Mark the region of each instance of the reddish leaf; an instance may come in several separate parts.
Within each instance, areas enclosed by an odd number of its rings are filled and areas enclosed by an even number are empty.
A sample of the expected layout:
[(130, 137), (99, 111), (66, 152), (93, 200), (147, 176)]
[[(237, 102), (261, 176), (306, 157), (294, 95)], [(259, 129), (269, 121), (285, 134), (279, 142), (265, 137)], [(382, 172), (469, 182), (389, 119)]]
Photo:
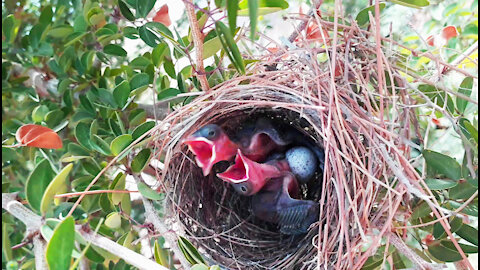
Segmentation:
[(428, 36), (426, 40), (428, 45), (432, 46), (441, 47), (445, 46), (447, 44), (450, 39), (455, 37), (459, 34), (455, 26), (446, 26), (448, 27), (443, 28), (440, 34), (432, 35)]
[[(308, 25), (306, 32), (306, 39), (309, 40), (318, 40), (322, 42), (323, 42), (323, 39), (322, 34), (320, 31), (320, 29), (317, 24), (313, 24), (309, 26)], [(324, 29), (323, 30), (323, 36), (324, 36), (327, 43), (327, 45), (330, 41), (330, 38), (328, 33), (329, 32)]]
[(428, 245), (429, 245), (434, 242), (434, 238), (432, 234), (428, 234), (423, 240), (424, 243)]
[(279, 50), (279, 48), (277, 47), (270, 47), (266, 49), (268, 50), (268, 51), (274, 54), (275, 52), (276, 54)]
[(158, 10), (156, 14), (153, 18), (153, 21), (161, 23), (168, 27), (169, 26), (171, 25), (171, 22), (168, 11), (168, 7), (167, 4), (165, 4)]
[(63, 147), (62, 141), (58, 134), (49, 128), (43, 126), (31, 124), (27, 124), (19, 128), (16, 133), (16, 137), (17, 141), (23, 145), (33, 147), (45, 148), (52, 149), (58, 149)]
[(438, 119), (434, 118), (432, 118), (432, 122), (436, 125), (441, 125), (440, 121)]
[(458, 36), (458, 32), (455, 26), (448, 26), (444, 28), (443, 27), (441, 34), (442, 38), (443, 38), (447, 41), (454, 37)]
[(433, 35), (429, 35), (431, 36), (427, 37), (426, 41), (428, 45), (433, 46), (434, 46), (434, 39), (435, 39)]
[(337, 62), (335, 66), (335, 77), (342, 76), (344, 72), (344, 65), (343, 61), (339, 60), (337, 60)]

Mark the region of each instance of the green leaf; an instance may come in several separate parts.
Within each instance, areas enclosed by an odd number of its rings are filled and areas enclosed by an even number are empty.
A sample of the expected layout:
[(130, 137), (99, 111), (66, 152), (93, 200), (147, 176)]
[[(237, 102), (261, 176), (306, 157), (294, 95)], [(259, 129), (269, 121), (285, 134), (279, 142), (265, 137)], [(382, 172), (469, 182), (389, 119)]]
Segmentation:
[(47, 113), (45, 117), (45, 121), (47, 124), (47, 126), (53, 129), (57, 126), (65, 119), (65, 115), (62, 110), (58, 109), (56, 110), (54, 110)]
[[(370, 6), (360, 11), (356, 17), (357, 24), (360, 26), (362, 26), (366, 25), (369, 21), (370, 20), (369, 16), (369, 12), (373, 14), (374, 16), (375, 12), (375, 5)], [(385, 3), (381, 3), (379, 4), (380, 12), (386, 7)]]
[(49, 30), (48, 35), (54, 38), (63, 38), (73, 33), (73, 27), (69, 25), (61, 25), (59, 26), (58, 26)]
[(465, 240), (477, 246), (478, 246), (478, 229), (476, 229), (466, 224), (463, 224), (460, 229), (456, 231), (457, 236), (458, 235)]
[(149, 75), (145, 73), (140, 73), (133, 76), (130, 81), (130, 84), (132, 91), (137, 90), (137, 92), (139, 88), (147, 88), (149, 84), (150, 78), (149, 80)]
[(13, 14), (9, 14), (2, 22), (2, 30), (5, 36), (5, 40), (10, 43), (12, 43), (15, 39), (17, 35), (20, 24), (20, 21), (15, 18)]
[(222, 48), (222, 44), (219, 37), (216, 37), (209, 40), (204, 43), (203, 54), (203, 59), (206, 59), (214, 55)]
[(157, 67), (159, 67), (163, 61), (163, 60), (169, 49), (167, 44), (165, 43), (159, 43), (152, 52), (152, 60), (153, 64)]
[[(478, 217), (478, 199), (477, 199), (473, 201), (461, 210), (461, 212), (466, 214), (472, 216)], [(454, 201), (449, 201), (450, 206), (454, 208), (455, 209), (457, 209), (463, 206), (463, 203), (458, 202)]]
[(258, 16), (258, 11), (259, 5), (258, 0), (248, 0), (248, 7), (250, 22), (250, 39), (252, 39), (253, 40), (255, 36), (256, 28)]
[(143, 182), (139, 182), (137, 185), (139, 192), (146, 198), (153, 200), (160, 200), (164, 199), (164, 194), (160, 193), (156, 192), (158, 191), (153, 190)]
[(50, 5), (44, 7), (39, 18), (39, 22), (42, 24), (47, 25), (45, 24), (50, 24), (52, 20), (53, 16), (52, 6)]
[(453, 200), (460, 200), (465, 199), (465, 200), (471, 197), (478, 189), (477, 189), (469, 183), (467, 182), (461, 182), (456, 186), (449, 190), (449, 198)]
[(411, 218), (413, 220), (424, 217), (430, 214), (432, 211), (430, 207), (427, 203), (422, 202), (417, 206), (414, 208), (412, 213)]
[(100, 137), (98, 135), (94, 134), (91, 138), (92, 145), (95, 149), (98, 152), (104, 155), (109, 156), (112, 154), (110, 150), (109, 144), (104, 140)]
[(43, 215), (50, 209), (52, 201), (54, 201), (54, 195), (66, 192), (67, 188), (67, 184), (66, 181), (69, 174), (73, 167), (73, 163), (70, 163), (61, 170), (49, 184), (46, 189), (41, 200), (40, 207), (40, 211)]
[(147, 148), (142, 150), (135, 156), (131, 163), (131, 168), (132, 172), (137, 173), (139, 173), (147, 166), (151, 156), (151, 150)]
[(132, 110), (128, 117), (128, 120), (131, 126), (135, 126), (145, 122), (146, 118), (146, 114), (145, 110), (141, 109), (134, 109), (136, 110)]
[(382, 265), (383, 261), (383, 257), (375, 255), (373, 256), (368, 257), (361, 269), (364, 270), (369, 270), (378, 269), (378, 266)]
[(158, 36), (148, 29), (146, 25), (144, 25), (138, 28), (139, 37), (148, 45), (154, 48), (158, 45), (158, 41), (160, 41), (160, 39)]
[(389, 0), (390, 2), (401, 5), (414, 8), (420, 8), (428, 6), (430, 4), (428, 0)]
[[(478, 144), (478, 130), (472, 125), (468, 119), (462, 118), (459, 120), (460, 128), (460, 129), (467, 139), (471, 142), (477, 144)], [(473, 142), (472, 141), (473, 138)]]
[(86, 21), (85, 20), (85, 16), (84, 18), (83, 14), (78, 14), (74, 20), (74, 22), (73, 29), (74, 27), (74, 32), (82, 32), (82, 33), (87, 31), (88, 25)]
[[(435, 238), (436, 239), (441, 239), (447, 237), (447, 234), (444, 229), (441, 223), (439, 222), (438, 222), (434, 224), (433, 229), (433, 235)], [(460, 229), (462, 227), (463, 221), (459, 218), (454, 217), (449, 223), (451, 232), (454, 233)]]
[(136, 3), (136, 8), (135, 6), (137, 13), (137, 17), (141, 18), (145, 18), (154, 6), (156, 1), (157, 0), (137, 0)]
[[(460, 243), (458, 243), (458, 244), (463, 251), (464, 252), (467, 254), (478, 253), (478, 247)], [(453, 243), (449, 240), (442, 240), (441, 243), (441, 245), (451, 250), (456, 251), (457, 251), (457, 249)]]
[(80, 105), (87, 111), (93, 114), (95, 113), (95, 109), (92, 104), (88, 99), (86, 95), (79, 95), (78, 97), (80, 100)]
[(123, 28), (123, 32), (125, 37), (131, 39), (137, 39), (139, 38), (139, 34), (138, 29), (130, 26), (127, 26)]
[(185, 256), (188, 261), (193, 265), (197, 264), (198, 263), (206, 263), (203, 258), (195, 247), (185, 238), (181, 236), (179, 236), (178, 240), (178, 244), (180, 249)]
[[(226, 0), (227, 12), (228, 19), (229, 25), (232, 34), (233, 36), (236, 30), (237, 13), (239, 8), (238, 5), (238, 0)], [(204, 59), (208, 58), (209, 57), (204, 57)]]
[(120, 46), (115, 44), (109, 44), (105, 46), (103, 50), (104, 53), (116, 56), (124, 57), (127, 56), (127, 52)]
[(194, 270), (209, 270), (209, 267), (206, 265), (202, 263), (200, 264), (196, 264), (194, 265), (189, 269)]
[(142, 56), (139, 56), (132, 60), (129, 65), (134, 69), (143, 69), (147, 68), (145, 67), (152, 63), (151, 62), (150, 60)]
[(46, 259), (50, 270), (64, 270), (69, 268), (74, 247), (75, 235), (75, 229), (74, 227), (75, 223), (73, 217), (68, 217), (59, 224), (57, 225), (49, 242), (46, 249)]
[[(468, 97), (471, 95), (473, 86), (473, 78), (471, 77), (466, 77), (462, 82), (459, 89), (458, 88), (458, 92)], [(464, 113), (465, 110), (469, 102), (467, 100), (460, 98), (462, 97), (457, 97), (456, 99), (456, 103), (457, 109), (461, 112), (459, 113)]]
[(38, 48), (40, 42), (42, 37), (42, 35), (45, 29), (45, 26), (41, 24), (36, 24), (38, 25), (33, 26), (28, 36), (30, 41), (30, 46), (31, 44), (32, 48)]
[(173, 88), (169, 88), (161, 91), (158, 95), (158, 99), (161, 100), (168, 98), (177, 96), (177, 95), (182, 93), (179, 89)]
[(168, 60), (165, 60), (163, 66), (167, 75), (174, 79), (176, 78), (176, 74), (174, 65), (172, 61)]
[(18, 262), (16, 261), (11, 260), (13, 261), (8, 261), (6, 264), (6, 270), (18, 270), (19, 268)]
[(39, 105), (41, 106), (37, 106), (32, 112), (32, 120), (35, 122), (39, 122), (43, 121), (45, 116), (49, 111), (48, 107), (44, 105)]
[(132, 209), (131, 202), (131, 198), (129, 193), (125, 193), (127, 194), (123, 194), (122, 199), (120, 204), (121, 206), (122, 211), (128, 215), (132, 214), (131, 213), (131, 207)]
[(26, 183), (25, 188), (25, 195), (27, 200), (31, 207), (35, 210), (40, 211), (40, 208), (42, 197), (46, 189), (55, 176), (55, 173), (52, 168), (48, 160), (43, 160), (38, 164), (29, 176)]
[(459, 180), (461, 177), (461, 167), (459, 163), (453, 158), (434, 151), (428, 150), (423, 150), (423, 156), (426, 161), (427, 167), (431, 167), (434, 171), (443, 175), (453, 180)]
[[(150, 28), (155, 28), (153, 29), (158, 30), (161, 35), (162, 36), (171, 40), (172, 41), (174, 41), (174, 37), (172, 32), (163, 24), (158, 22), (148, 22), (144, 25)], [(182, 42), (181, 40), (178, 42)], [(185, 47), (185, 44), (181, 44), (184, 45)], [(172, 44), (175, 45), (175, 43)]]
[(237, 46), (228, 28), (221, 22), (217, 20), (216, 25), (217, 34), (221, 42), (224, 49), (231, 61), (237, 69), (239, 71), (243, 74), (245, 74), (245, 67), (243, 59)]
[(439, 190), (448, 189), (456, 186), (458, 183), (459, 182), (447, 179), (438, 179), (428, 178), (430, 179), (425, 179), (425, 182), (427, 185), (431, 190)]
[(135, 17), (127, 5), (121, 0), (119, 0), (118, 3), (120, 10), (121, 14), (128, 20), (130, 21), (134, 21), (135, 19)]
[[(114, 190), (125, 190), (126, 176), (126, 175), (122, 173), (118, 173), (115, 178), (113, 182), (112, 180), (111, 189)], [(121, 204), (123, 197), (127, 194), (121, 193), (112, 193), (110, 194), (111, 200), (114, 205), (118, 205), (120, 202)]]
[(11, 242), (9, 236), (8, 224), (4, 222), (2, 222), (2, 251), (3, 255), (7, 261), (9, 261), (13, 259), (11, 246)]
[(153, 121), (149, 121), (142, 124), (136, 128), (134, 130), (132, 133), (132, 140), (134, 141), (144, 134), (145, 133), (152, 129), (155, 125), (155, 122)]
[(121, 216), (120, 214), (116, 212), (113, 212), (108, 214), (105, 220), (105, 225), (110, 228), (113, 229), (117, 229), (121, 227)]
[(91, 142), (90, 135), (90, 125), (87, 124), (83, 122), (79, 122), (76, 127), (75, 130), (75, 136), (79, 144), (88, 149), (93, 149)]
[(132, 141), (132, 136), (129, 134), (125, 134), (115, 138), (111, 143), (110, 146), (111, 152), (116, 156), (120, 154), (123, 150), (129, 146)]
[(118, 104), (119, 108), (123, 108), (126, 104), (131, 91), (131, 89), (130, 85), (128, 81), (124, 81), (119, 84), (116, 87), (113, 91), (113, 97), (116, 103)]
[(160, 246), (157, 239), (156, 239), (154, 243), (154, 257), (156, 262), (161, 265), (165, 267), (170, 268), (170, 264), (171, 260), (170, 259), (171, 257), (169, 256), (168, 249), (162, 248)]
[(439, 244), (441, 243), (436, 242), (436, 243), (429, 246), (428, 247), (428, 252), (435, 258), (440, 261), (445, 262), (454, 262), (462, 260), (462, 256), (456, 251), (452, 250), (441, 245)]
[[(287, 9), (289, 6), (288, 2), (284, 0), (257, 0), (259, 5), (258, 12), (258, 16), (260, 16), (280, 11), (284, 9)], [(248, 0), (244, 0), (239, 3), (239, 9), (241, 9), (237, 12), (238, 16), (248, 16), (249, 14), (248, 4)]]

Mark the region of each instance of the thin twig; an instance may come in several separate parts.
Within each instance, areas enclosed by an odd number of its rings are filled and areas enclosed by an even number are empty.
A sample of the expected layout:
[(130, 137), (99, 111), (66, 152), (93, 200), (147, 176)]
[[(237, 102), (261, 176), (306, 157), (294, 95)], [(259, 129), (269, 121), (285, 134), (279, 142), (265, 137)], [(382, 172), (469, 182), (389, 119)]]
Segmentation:
[(203, 61), (203, 41), (204, 37), (200, 30), (196, 17), (194, 5), (192, 0), (184, 0), (186, 10), (188, 19), (190, 26), (194, 45), (196, 53), (196, 76), (199, 80), (203, 91), (210, 91), (210, 89), (206, 75), (204, 66)]
[[(87, 232), (83, 230), (79, 230), (79, 232), (86, 241), (90, 242), (94, 245), (104, 249), (116, 256), (121, 258), (126, 262), (140, 269), (167, 270), (168, 269), (141, 255), (107, 238), (94, 233), (93, 231)], [(40, 227), (43, 225), (42, 218), (24, 206), (16, 200), (16, 194), (8, 193), (2, 193), (2, 208), (18, 219), (26, 225), (28, 231), (39, 231)], [(42, 239), (40, 234), (39, 234), (33, 238), (35, 260), (37, 269), (47, 269), (45, 261), (45, 241)]]
[[(151, 201), (143, 196), (141, 196), (143, 204), (145, 211), (145, 219), (153, 224), (154, 228), (163, 236), (165, 240), (170, 246), (170, 247), (182, 265), (184, 269), (189, 269), (190, 265), (183, 254), (179, 248), (177, 244), (177, 239), (175, 233), (169, 231), (161, 219), (159, 214), (154, 207)], [(137, 184), (143, 181), (139, 175), (132, 174)]]
[(440, 268), (437, 266), (435, 266), (429, 263), (422, 258), (409, 248), (396, 234), (392, 233), (391, 232), (388, 236), (392, 245), (394, 245), (400, 253), (407, 257), (410, 261), (422, 269), (431, 269)]
[(125, 190), (93, 190), (91, 191), (87, 191), (70, 193), (58, 194), (54, 196), (55, 198), (74, 197), (74, 196), (87, 195), (99, 194), (108, 193), (135, 193), (139, 191)]

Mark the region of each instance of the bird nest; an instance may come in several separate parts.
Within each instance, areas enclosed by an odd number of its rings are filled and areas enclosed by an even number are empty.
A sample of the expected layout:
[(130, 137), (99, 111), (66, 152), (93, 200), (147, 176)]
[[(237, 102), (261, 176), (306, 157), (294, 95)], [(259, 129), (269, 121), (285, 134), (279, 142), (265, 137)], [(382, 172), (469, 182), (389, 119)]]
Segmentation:
[[(409, 102), (407, 91), (402, 84), (404, 80), (398, 71), (388, 65), (397, 55), (382, 48), (381, 54), (369, 34), (353, 26), (345, 26), (334, 45), (322, 37), (315, 47), (311, 40), (299, 39), (296, 49), (267, 52), (258, 61), (247, 76), (239, 76), (215, 86), (211, 91), (201, 93), (191, 102), (168, 115), (161, 123), (164, 130), (158, 133), (156, 143), (158, 155), (165, 161), (160, 181), (168, 194), (166, 218), (171, 220), (172, 228), (192, 241), (207, 258), (229, 269), (317, 269), (321, 267), (341, 269), (358, 269), (376, 252), (382, 240), (390, 236), (392, 224), (404, 218), (408, 210), (400, 203), (412, 192), (421, 197), (423, 193), (417, 183), (410, 184), (407, 179), (419, 179), (407, 158), (409, 149), (400, 138), (409, 139), (412, 116), (408, 106), (400, 106)], [(230, 186), (211, 174), (205, 178), (186, 146), (181, 144), (181, 140), (206, 124), (215, 123), (221, 125), (227, 132), (233, 132), (247, 119), (254, 119), (261, 116), (266, 116), (294, 127), (313, 139), (325, 152), (325, 166), (323, 174), (316, 177), (313, 184), (303, 188), (303, 198), (320, 202), (319, 220), (311, 226), (308, 233), (300, 235), (283, 235), (273, 225), (257, 220), (249, 210), (250, 197), (239, 196)], [(333, 24), (322, 20), (321, 26), (332, 35)], [(382, 71), (378, 72), (377, 59), (383, 59)]]

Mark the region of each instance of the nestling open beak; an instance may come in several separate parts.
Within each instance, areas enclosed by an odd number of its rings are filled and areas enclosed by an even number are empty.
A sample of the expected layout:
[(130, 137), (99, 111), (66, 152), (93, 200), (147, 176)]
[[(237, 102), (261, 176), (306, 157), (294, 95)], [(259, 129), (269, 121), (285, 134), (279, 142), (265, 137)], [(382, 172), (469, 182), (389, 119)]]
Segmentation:
[(285, 173), (281, 171), (286, 166), (280, 166), (278, 167), (274, 165), (266, 163), (258, 163), (251, 160), (243, 155), (239, 148), (234, 164), (228, 168), (225, 172), (217, 174), (218, 177), (227, 182), (233, 184), (238, 184), (243, 183), (248, 184), (248, 190), (243, 194), (248, 196), (256, 193), (262, 189), (265, 184), (269, 179), (277, 177)]
[(193, 152), (195, 156), (196, 162), (199, 167), (202, 168), (203, 174), (205, 177), (209, 174), (214, 164), (216, 157), (215, 144), (211, 141), (203, 137), (190, 136), (184, 140), (183, 143), (188, 145), (189, 150)]
[(225, 172), (217, 174), (218, 177), (223, 180), (227, 182), (232, 183), (234, 184), (243, 182), (249, 180), (249, 172), (252, 161), (251, 161), (244, 157), (240, 150), (241, 149), (239, 149), (235, 158), (235, 161), (233, 165), (228, 168)]

